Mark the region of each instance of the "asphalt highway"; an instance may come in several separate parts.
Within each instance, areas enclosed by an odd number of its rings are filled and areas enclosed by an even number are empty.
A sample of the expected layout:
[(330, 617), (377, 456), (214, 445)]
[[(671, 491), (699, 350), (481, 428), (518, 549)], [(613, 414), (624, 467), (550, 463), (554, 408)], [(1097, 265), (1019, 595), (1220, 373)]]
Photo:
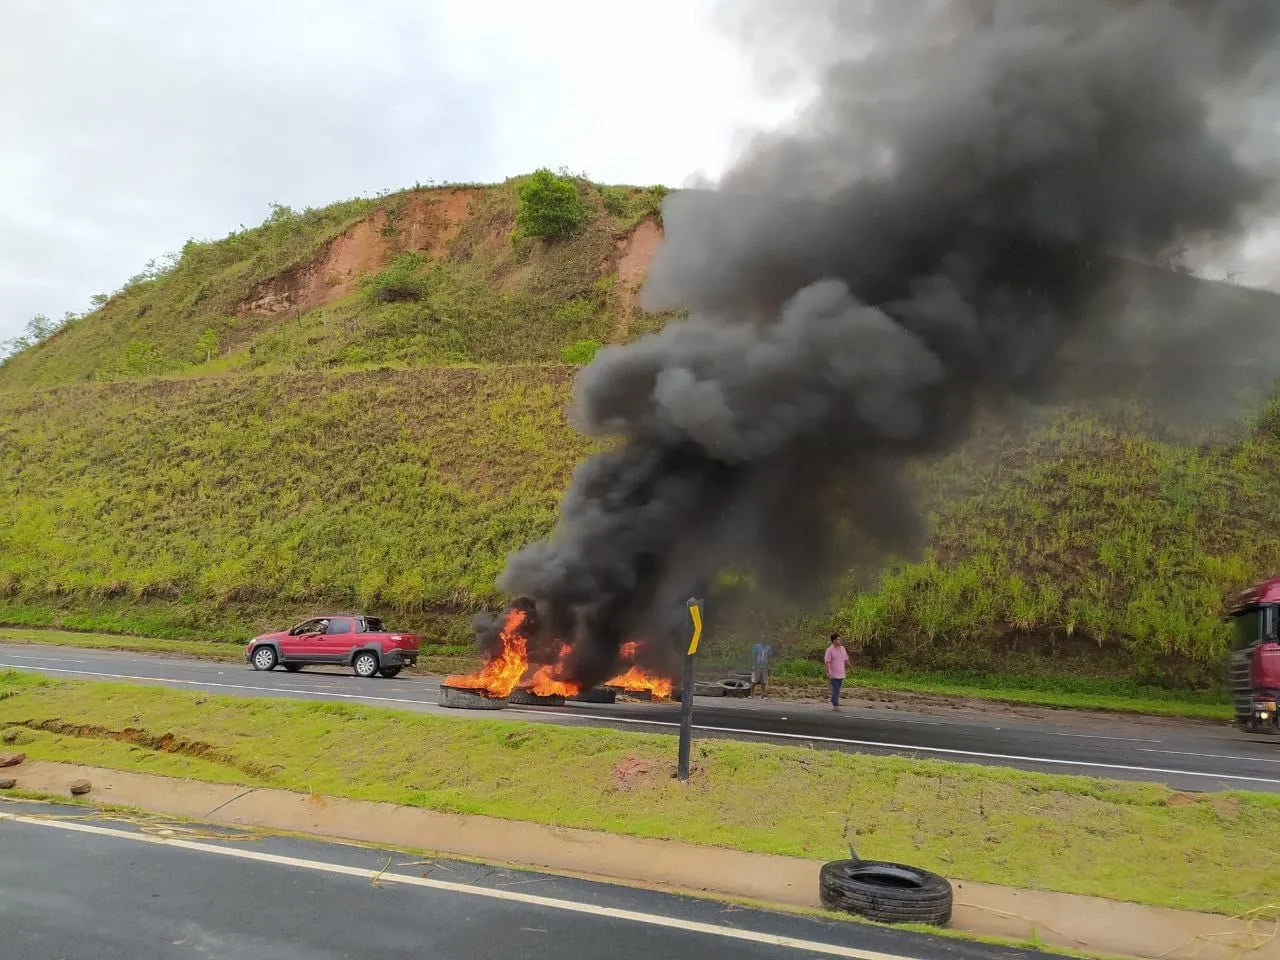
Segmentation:
[[(1079, 721), (1065, 711), (1048, 722), (989, 712), (919, 712), (850, 706), (838, 714), (821, 704), (763, 699), (697, 698), (694, 712), (696, 735), (794, 744), (872, 754), (919, 756), (1047, 772), (1162, 783), (1184, 791), (1239, 789), (1280, 793), (1280, 738), (1250, 737), (1230, 726), (1120, 717)], [(254, 671), (247, 665), (124, 652), (0, 643), (0, 665), (59, 677), (123, 681), (238, 695), (353, 702), (467, 718), (501, 718), (665, 732), (678, 728), (679, 704), (667, 703), (567, 704), (563, 707), (509, 707), (501, 712), (448, 710), (438, 706), (439, 679), (408, 675), (392, 679), (362, 679), (338, 668), (312, 668), (296, 673)]]
[(612, 960), (809, 960), (832, 957), (854, 960), (1035, 960), (1048, 955), (828, 919), (775, 913), (657, 892), (317, 840), (255, 834), (210, 825), (133, 819), (78, 807), (0, 800), (0, 955), (17, 960), (179, 960), (214, 957), (223, 960), (394, 960), (493, 960), (597, 957)]

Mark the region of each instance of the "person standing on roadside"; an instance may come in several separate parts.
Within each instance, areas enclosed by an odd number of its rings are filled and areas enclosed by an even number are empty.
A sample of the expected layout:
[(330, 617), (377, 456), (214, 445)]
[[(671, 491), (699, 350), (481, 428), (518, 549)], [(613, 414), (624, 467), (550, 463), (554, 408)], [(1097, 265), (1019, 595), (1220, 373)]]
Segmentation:
[(830, 638), (830, 644), (825, 653), (824, 660), (826, 672), (831, 686), (831, 699), (832, 709), (836, 711), (840, 710), (840, 696), (841, 688), (849, 661), (849, 655), (841, 637), (838, 633), (831, 633)]
[(756, 686), (761, 687), (761, 696), (767, 696), (767, 691), (769, 668), (772, 652), (772, 646), (762, 641), (754, 644), (752, 651), (752, 674), (751, 681), (753, 693)]

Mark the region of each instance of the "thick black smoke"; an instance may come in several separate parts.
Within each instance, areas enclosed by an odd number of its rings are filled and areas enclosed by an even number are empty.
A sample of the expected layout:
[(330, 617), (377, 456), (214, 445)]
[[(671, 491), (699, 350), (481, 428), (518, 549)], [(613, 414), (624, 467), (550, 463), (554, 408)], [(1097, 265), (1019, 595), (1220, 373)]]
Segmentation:
[(979, 404), (1052, 390), (1073, 368), (1059, 358), (1075, 337), (1113, 334), (1096, 312), (1125, 272), (1122, 257), (1153, 262), (1174, 245), (1233, 236), (1271, 187), (1270, 179), (1233, 152), (1236, 132), (1217, 125), (1223, 103), (1241, 118), (1238, 97), (1275, 94), (1257, 78), (1280, 29), (1280, 3), (1237, 0), (1146, 2), (1115, 0), (982, 0), (909, 3), (764, 4), (762, 19), (736, 22), (740, 33), (760, 35), (776, 76), (812, 55), (821, 68), (816, 99), (794, 128), (761, 139), (714, 191), (676, 192), (663, 207), (666, 238), (643, 292), (647, 308), (688, 308), (692, 317), (628, 346), (605, 348), (577, 379), (574, 414), (584, 432), (621, 437), (617, 446), (579, 466), (552, 537), (511, 555), (499, 588), (537, 602), (539, 635), (573, 642), (572, 674), (587, 684), (603, 679), (626, 639), (669, 635), (671, 613), (725, 567), (748, 568), (766, 585), (800, 596), (820, 588), (835, 546), (853, 533), (866, 556), (916, 543), (920, 524), (900, 476), (903, 461), (956, 444)]

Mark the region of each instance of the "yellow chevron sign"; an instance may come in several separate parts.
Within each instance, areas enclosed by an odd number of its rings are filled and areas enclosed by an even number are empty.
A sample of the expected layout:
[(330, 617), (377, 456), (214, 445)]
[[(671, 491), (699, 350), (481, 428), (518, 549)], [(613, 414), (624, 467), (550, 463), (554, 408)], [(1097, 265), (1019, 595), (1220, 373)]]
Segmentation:
[(701, 602), (697, 600), (691, 599), (688, 603), (689, 612), (693, 627), (692, 635), (688, 650), (688, 656), (696, 655), (702, 631), (702, 617)]

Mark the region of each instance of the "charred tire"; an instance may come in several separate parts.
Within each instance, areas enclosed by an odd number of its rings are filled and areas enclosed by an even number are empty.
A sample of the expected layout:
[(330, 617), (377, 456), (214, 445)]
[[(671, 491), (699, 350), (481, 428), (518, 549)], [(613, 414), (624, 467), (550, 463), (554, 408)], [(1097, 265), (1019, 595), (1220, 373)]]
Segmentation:
[(382, 677), (389, 679), (396, 677), (401, 672), (402, 668), (401, 666), (389, 666), (380, 668), (379, 673)]
[(601, 687), (596, 687), (565, 699), (577, 702), (599, 704), (610, 704), (616, 702), (616, 691)]
[(303, 665), (299, 664), (283, 664), (284, 668), (289, 672), (298, 672), (302, 669)]
[(540, 706), (564, 706), (565, 698), (559, 695), (545, 696), (536, 695), (529, 690), (521, 689), (515, 689), (507, 698), (509, 704)]
[(372, 678), (379, 670), (379, 659), (372, 651), (359, 651), (352, 659), (352, 669), (357, 676), (364, 678)]
[(274, 648), (265, 644), (256, 648), (251, 655), (251, 664), (256, 671), (272, 671), (278, 663), (278, 657)]
[(728, 678), (718, 682), (718, 686), (722, 689), (724, 696), (745, 697), (751, 696), (752, 688), (750, 682), (744, 680), (733, 678)]
[(695, 683), (694, 692), (695, 696), (708, 697), (720, 697), (725, 695), (725, 690), (719, 683), (701, 682)]
[(951, 919), (953, 897), (951, 885), (945, 878), (931, 872), (902, 864), (878, 861), (841, 860), (825, 863), (820, 872), (820, 900), (827, 908), (851, 913), (876, 922), (891, 923), (920, 923), (943, 926)]
[(441, 686), (438, 702), (440, 706), (458, 709), (499, 710), (506, 706), (507, 702), (506, 698), (491, 698), (477, 691), (455, 687)]

